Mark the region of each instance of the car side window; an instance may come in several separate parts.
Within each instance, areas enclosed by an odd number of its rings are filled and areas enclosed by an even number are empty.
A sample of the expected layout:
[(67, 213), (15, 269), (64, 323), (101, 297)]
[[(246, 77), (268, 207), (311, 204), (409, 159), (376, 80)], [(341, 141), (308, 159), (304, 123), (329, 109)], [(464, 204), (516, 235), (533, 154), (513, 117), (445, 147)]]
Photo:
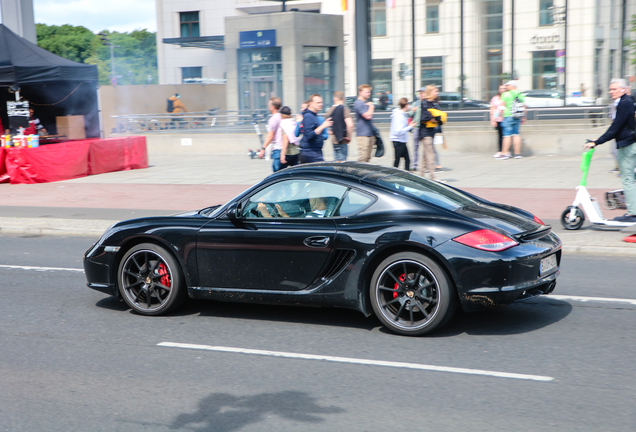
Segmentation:
[(376, 200), (373, 196), (351, 189), (348, 192), (343, 199), (334, 216), (345, 217), (355, 215), (363, 210)]
[(263, 189), (251, 196), (244, 204), (240, 215), (245, 218), (315, 218), (332, 217), (348, 187), (332, 183), (320, 181), (297, 179), (278, 182)]

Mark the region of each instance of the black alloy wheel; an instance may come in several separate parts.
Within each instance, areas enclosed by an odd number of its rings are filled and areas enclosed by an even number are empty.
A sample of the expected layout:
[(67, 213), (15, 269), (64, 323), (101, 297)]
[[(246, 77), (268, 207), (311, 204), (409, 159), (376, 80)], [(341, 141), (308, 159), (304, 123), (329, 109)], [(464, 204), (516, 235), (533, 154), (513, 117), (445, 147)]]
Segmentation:
[[(585, 216), (583, 212), (580, 208), (573, 206), (568, 206), (564, 211), (561, 216), (561, 222), (564, 228), (568, 230), (576, 230), (580, 228), (583, 224), (585, 220)], [(573, 209), (574, 213), (574, 219), (570, 221), (570, 214)]]
[(185, 298), (185, 293), (183, 279), (178, 263), (172, 255), (163, 248), (154, 244), (144, 243), (130, 249), (121, 260), (118, 272), (119, 290), (124, 300), (135, 312), (145, 315), (158, 315), (166, 313), (178, 307)]
[(392, 255), (381, 263), (374, 273), (371, 283), (370, 292), (372, 306), (376, 315), (385, 327), (398, 334), (413, 336), (423, 335), (441, 327), (449, 321), (455, 309), (456, 299), (449, 280), (444, 270), (433, 260), (423, 255), (412, 252), (405, 252)]

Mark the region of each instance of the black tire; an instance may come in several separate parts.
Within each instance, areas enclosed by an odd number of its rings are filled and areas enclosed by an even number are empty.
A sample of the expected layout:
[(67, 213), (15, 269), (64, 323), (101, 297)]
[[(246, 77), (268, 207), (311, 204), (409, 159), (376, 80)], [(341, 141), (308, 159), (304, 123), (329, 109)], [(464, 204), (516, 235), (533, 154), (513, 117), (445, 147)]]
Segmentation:
[(424, 255), (412, 252), (396, 253), (382, 261), (373, 274), (370, 287), (370, 299), (375, 314), (385, 327), (395, 333), (411, 336), (419, 336), (440, 328), (452, 318), (456, 305), (456, 297), (451, 287), (451, 283), (446, 273), (436, 262)]
[(137, 313), (144, 315), (159, 315), (167, 313), (177, 308), (186, 297), (184, 279), (179, 265), (175, 258), (164, 248), (150, 243), (145, 243), (135, 246), (127, 251), (120, 262), (117, 275), (118, 279), (119, 290), (124, 301)]
[[(564, 211), (561, 216), (561, 222), (564, 228), (568, 230), (576, 230), (580, 228), (583, 224), (585, 220), (585, 216), (583, 212), (580, 208), (572, 206), (568, 206)], [(575, 209), (575, 217), (571, 222), (569, 219), (570, 213), (572, 209)]]

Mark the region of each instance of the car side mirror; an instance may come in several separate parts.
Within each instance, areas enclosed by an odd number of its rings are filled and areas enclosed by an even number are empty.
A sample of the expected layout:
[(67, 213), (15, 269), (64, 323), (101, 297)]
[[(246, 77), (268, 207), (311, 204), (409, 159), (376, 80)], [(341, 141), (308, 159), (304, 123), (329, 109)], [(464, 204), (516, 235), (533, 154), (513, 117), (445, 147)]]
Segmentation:
[(226, 213), (229, 219), (234, 221), (240, 218), (240, 207), (239, 203), (236, 202), (231, 204), (230, 205), (227, 210)]

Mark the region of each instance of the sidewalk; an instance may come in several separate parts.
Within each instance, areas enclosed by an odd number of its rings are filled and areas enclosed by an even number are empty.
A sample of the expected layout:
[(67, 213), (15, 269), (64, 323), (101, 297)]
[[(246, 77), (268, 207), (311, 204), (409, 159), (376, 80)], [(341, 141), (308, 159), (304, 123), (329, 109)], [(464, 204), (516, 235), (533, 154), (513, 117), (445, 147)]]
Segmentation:
[[(26, 185), (0, 184), (0, 234), (39, 235), (81, 235), (97, 237), (108, 227), (119, 220), (152, 215), (166, 215), (223, 203), (271, 173), (271, 161), (252, 159), (245, 155), (150, 155), (149, 169), (124, 171), (53, 183)], [(562, 212), (574, 199), (576, 186), (580, 179), (580, 157), (564, 156), (533, 156), (522, 159), (497, 160), (482, 154), (465, 154), (443, 151), (440, 155), (445, 171), (437, 175), (439, 179), (492, 201), (517, 206), (532, 212), (545, 222), (550, 224), (563, 241), (566, 253), (587, 253), (636, 256), (636, 244), (622, 242), (623, 237), (635, 232), (619, 232), (591, 226), (587, 223), (579, 231), (565, 231), (559, 221)], [(595, 156), (588, 179), (589, 191), (603, 204), (605, 191), (621, 188), (619, 177), (608, 172), (614, 166), (611, 156), (602, 149)], [(385, 157), (371, 161), (386, 166), (392, 165), (392, 149), (388, 148)], [(622, 214), (625, 210), (603, 211), (606, 219)]]

